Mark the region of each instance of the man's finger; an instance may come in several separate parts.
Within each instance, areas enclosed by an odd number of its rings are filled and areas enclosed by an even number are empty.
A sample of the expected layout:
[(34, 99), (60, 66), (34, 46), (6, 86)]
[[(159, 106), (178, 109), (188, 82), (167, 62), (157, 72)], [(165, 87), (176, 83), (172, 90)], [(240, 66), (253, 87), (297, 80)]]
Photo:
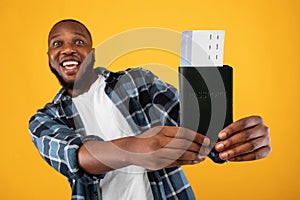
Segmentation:
[(201, 151), (205, 152), (204, 148), (205, 149), (211, 149), (204, 146), (194, 142), (185, 140), (185, 139), (178, 138), (174, 138), (164, 147), (169, 148), (177, 149), (186, 150), (198, 153)]
[(170, 137), (179, 138), (187, 140), (193, 142), (195, 142), (204, 146), (208, 146), (210, 143), (210, 142), (209, 138), (192, 130), (182, 127), (164, 127), (163, 131), (165, 136)]
[(228, 159), (234, 158), (238, 156), (253, 152), (257, 151), (256, 150), (268, 145), (269, 143), (269, 137), (261, 137), (249, 141), (241, 145), (235, 147), (235, 148), (224, 151), (219, 154), (220, 158), (226, 160), (230, 160)]
[(257, 116), (250, 116), (252, 117), (247, 117), (239, 120), (235, 122), (234, 122), (226, 127), (221, 131), (220, 132), (218, 136), (221, 140), (226, 140), (224, 139), (228, 138), (238, 132), (243, 131), (243, 130), (257, 125), (261, 123), (262, 125), (263, 123), (263, 121), (261, 117)]
[(232, 158), (228, 159), (230, 161), (234, 162), (243, 161), (247, 161), (256, 160), (266, 157), (271, 151), (271, 147), (268, 145), (256, 150), (256, 151), (246, 154), (242, 155)]
[(188, 160), (177, 160), (170, 164), (168, 167), (179, 166), (186, 165), (190, 165), (197, 164), (205, 160), (205, 157), (203, 157), (202, 160), (196, 160), (192, 161)]
[(228, 138), (223, 141), (218, 142), (215, 146), (215, 149), (220, 152), (221, 151), (223, 151), (232, 148), (238, 144), (243, 143), (246, 141), (252, 140), (256, 138), (258, 138), (264, 135), (269, 132), (267, 127), (260, 124), (259, 125), (249, 128), (245, 129), (242, 131), (236, 134), (235, 134)]

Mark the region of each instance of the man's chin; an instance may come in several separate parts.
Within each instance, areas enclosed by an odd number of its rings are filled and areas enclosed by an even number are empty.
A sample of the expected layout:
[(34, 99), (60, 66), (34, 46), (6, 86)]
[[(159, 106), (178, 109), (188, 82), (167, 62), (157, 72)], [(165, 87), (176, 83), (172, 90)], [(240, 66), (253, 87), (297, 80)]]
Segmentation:
[(52, 67), (51, 66), (50, 64), (50, 69), (51, 71), (56, 77), (60, 83), (61, 86), (68, 90), (69, 89), (73, 89), (74, 87), (74, 81), (67, 81), (59, 74), (57, 70)]
[(67, 81), (60, 77), (60, 78), (57, 77), (59, 81), (61, 86), (68, 90), (73, 90), (74, 89), (75, 81)]
[(74, 82), (67, 82), (63, 81), (65, 82), (60, 82), (61, 86), (68, 90), (73, 90), (74, 88)]
[[(90, 71), (93, 70), (92, 66), (85, 71), (86, 72), (80, 74), (79, 70), (75, 75), (75, 74), (71, 76), (64, 75), (67, 77), (64, 77), (54, 68), (49, 64), (51, 71), (57, 78), (61, 85), (63, 87), (68, 90), (81, 89), (85, 88), (89, 82), (90, 78), (91, 80), (91, 75)], [(79, 77), (76, 76), (77, 74)]]

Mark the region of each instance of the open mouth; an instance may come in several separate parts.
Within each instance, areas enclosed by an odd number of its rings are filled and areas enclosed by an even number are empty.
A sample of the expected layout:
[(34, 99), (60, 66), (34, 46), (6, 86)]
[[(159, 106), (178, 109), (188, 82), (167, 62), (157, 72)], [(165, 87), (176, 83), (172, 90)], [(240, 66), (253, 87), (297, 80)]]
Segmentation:
[(80, 62), (75, 60), (67, 60), (69, 61), (64, 61), (60, 64), (63, 69), (64, 73), (68, 75), (75, 75), (78, 71), (80, 67), (78, 66), (80, 66)]

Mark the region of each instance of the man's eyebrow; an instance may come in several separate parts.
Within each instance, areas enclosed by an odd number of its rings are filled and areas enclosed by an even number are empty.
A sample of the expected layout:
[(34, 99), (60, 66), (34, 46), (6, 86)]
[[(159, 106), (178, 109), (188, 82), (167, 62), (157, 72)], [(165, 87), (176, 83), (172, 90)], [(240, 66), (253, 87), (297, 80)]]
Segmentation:
[[(56, 38), (61, 36), (63, 34), (56, 34), (52, 36), (49, 38), (49, 42), (50, 41)], [(80, 32), (76, 32), (73, 34), (78, 35), (82, 37), (86, 38), (88, 37), (84, 34)]]
[(50, 41), (60, 36), (62, 34), (58, 34), (54, 35), (50, 37), (49, 37), (48, 41)]
[(80, 32), (75, 32), (75, 35), (77, 35), (81, 36), (85, 38), (86, 38), (88, 37), (84, 34)]

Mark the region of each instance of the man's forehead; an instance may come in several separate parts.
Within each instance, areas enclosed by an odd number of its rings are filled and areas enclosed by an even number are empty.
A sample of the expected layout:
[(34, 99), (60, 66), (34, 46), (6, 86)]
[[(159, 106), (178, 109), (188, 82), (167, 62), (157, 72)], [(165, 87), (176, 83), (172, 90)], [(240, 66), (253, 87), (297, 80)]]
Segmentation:
[(49, 33), (48, 40), (48, 42), (54, 38), (63, 35), (68, 32), (72, 32), (74, 34), (79, 35), (88, 39), (92, 42), (92, 38), (91, 38), (90, 34), (86, 28), (86, 27), (79, 23), (72, 21), (64, 21), (53, 26)]
[(57, 32), (62, 32), (67, 30), (70, 31), (78, 32), (83, 34), (87, 34), (88, 36), (88, 33), (85, 28), (85, 27), (78, 23), (74, 22), (61, 22), (63, 23), (56, 24), (50, 31), (50, 32), (49, 36), (56, 33)]

